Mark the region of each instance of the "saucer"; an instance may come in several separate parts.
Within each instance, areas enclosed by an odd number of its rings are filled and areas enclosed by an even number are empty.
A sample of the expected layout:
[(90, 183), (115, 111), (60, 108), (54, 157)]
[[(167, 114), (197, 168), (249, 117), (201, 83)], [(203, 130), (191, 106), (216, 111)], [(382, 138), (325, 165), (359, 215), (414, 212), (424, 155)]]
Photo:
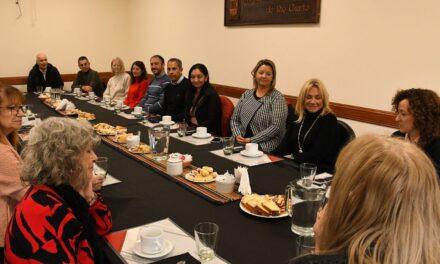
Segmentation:
[(174, 123), (176, 122), (172, 121), (167, 122), (163, 121), (158, 122), (163, 125), (171, 125), (176, 124)]
[(211, 137), (211, 134), (209, 133), (203, 134), (205, 135), (200, 135), (196, 133), (194, 133), (193, 132), (192, 137), (202, 139), (206, 139)]
[(133, 252), (137, 255), (144, 258), (153, 259), (159, 258), (164, 256), (170, 253), (173, 249), (173, 244), (168, 240), (164, 239), (164, 247), (162, 251), (154, 254), (150, 254), (144, 253), (141, 249), (141, 245), (140, 240), (136, 241), (134, 246), (133, 248)]
[(142, 111), (141, 113), (135, 113), (134, 111), (130, 113), (134, 116), (141, 116), (142, 115)]
[(250, 154), (245, 151), (247, 150), (244, 150), (240, 151), (240, 154), (247, 157), (252, 157), (252, 158), (256, 157), (260, 157), (264, 155), (265, 154), (261, 151), (258, 151), (254, 154)]

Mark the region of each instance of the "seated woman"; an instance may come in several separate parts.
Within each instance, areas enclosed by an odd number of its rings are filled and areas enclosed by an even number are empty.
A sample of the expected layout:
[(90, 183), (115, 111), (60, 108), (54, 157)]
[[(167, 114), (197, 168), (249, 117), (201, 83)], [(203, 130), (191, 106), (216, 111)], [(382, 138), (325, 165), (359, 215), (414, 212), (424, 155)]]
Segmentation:
[(430, 157), (436, 168), (437, 172), (440, 178), (440, 97), (433, 91), (425, 89), (410, 89), (406, 90), (402, 90), (397, 92), (392, 101), (393, 110), (397, 113), (396, 120), (400, 129), (393, 134), (393, 136), (403, 137), (407, 140), (416, 144), (424, 150), (426, 154)]
[(291, 262), (297, 264), (340, 263), (372, 263), (383, 264), (418, 263), (439, 263), (440, 253), (440, 190), (436, 173), (432, 163), (422, 150), (407, 142), (390, 137), (370, 135), (364, 135), (354, 140), (344, 148), (338, 158), (330, 196), (327, 206), (319, 212), (314, 228), (316, 245), (314, 255), (307, 255), (295, 259)]
[(232, 133), (238, 143), (258, 143), (260, 148), (265, 152), (269, 152), (275, 149), (280, 144), (285, 132), (285, 124), (287, 116), (287, 106), (283, 95), (275, 89), (276, 79), (276, 70), (275, 65), (271, 60), (264, 59), (259, 61), (252, 71), (254, 88), (243, 93), (235, 108), (230, 123)]
[(5, 257), (6, 263), (104, 263), (104, 257), (100, 237), (111, 231), (112, 225), (111, 214), (101, 195), (92, 191), (92, 183), (94, 162), (97, 158), (93, 149), (99, 143), (99, 138), (94, 132), (92, 127), (87, 121), (64, 118), (48, 118), (31, 130), (27, 143), (22, 153), (23, 163), (21, 179), (31, 187), (18, 205), (10, 223), (6, 236)]
[(221, 128), (220, 124), (221, 114), (221, 107), (219, 95), (209, 82), (209, 75), (208, 70), (205, 65), (199, 63), (192, 66), (189, 71), (189, 76), (191, 84), (186, 95), (186, 120), (190, 126), (201, 127), (207, 127), (208, 132), (215, 135), (221, 135)]
[(108, 81), (106, 90), (104, 92), (103, 97), (107, 96), (110, 97), (110, 100), (123, 100), (127, 95), (130, 84), (131, 79), (129, 74), (125, 72), (125, 68), (124, 63), (121, 58), (117, 57), (111, 61), (111, 68), (114, 75)]
[(130, 74), (131, 78), (131, 82), (124, 104), (130, 107), (130, 108), (134, 108), (141, 101), (145, 94), (147, 90), (149, 83), (147, 77), (147, 72), (144, 63), (141, 61), (136, 61), (132, 64)]
[(22, 126), (22, 119), (24, 115), (23, 106), (25, 99), (22, 93), (16, 88), (0, 84), (0, 172), (0, 263), (3, 263), (4, 256), (5, 236), (8, 223), (15, 210), (17, 204), (26, 192), (27, 188), (21, 183), (20, 174), (21, 159), (19, 155), (19, 149), (20, 141), (17, 130)]
[(294, 159), (295, 163), (312, 163), (316, 164), (319, 172), (325, 171), (329, 172), (333, 172), (335, 163), (339, 148), (336, 143), (337, 131), (337, 120), (329, 105), (329, 96), (326, 88), (322, 81), (318, 79), (310, 79), (304, 83), (298, 97), (295, 109), (297, 116), (296, 121), (290, 124), (284, 138), (277, 148), (272, 153), (275, 155), (285, 155), (289, 154)]

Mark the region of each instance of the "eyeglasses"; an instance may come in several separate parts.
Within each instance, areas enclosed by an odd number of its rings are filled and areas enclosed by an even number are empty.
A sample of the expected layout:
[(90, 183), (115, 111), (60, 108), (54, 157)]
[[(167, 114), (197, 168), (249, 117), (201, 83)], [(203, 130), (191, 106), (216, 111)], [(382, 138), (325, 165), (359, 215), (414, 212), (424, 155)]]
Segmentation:
[(18, 114), (20, 109), (24, 114), (26, 111), (26, 106), (24, 105), (14, 106), (16, 105), (10, 105), (12, 106), (0, 107), (0, 108), (4, 108), (9, 109), (9, 110), (12, 116), (12, 114)]

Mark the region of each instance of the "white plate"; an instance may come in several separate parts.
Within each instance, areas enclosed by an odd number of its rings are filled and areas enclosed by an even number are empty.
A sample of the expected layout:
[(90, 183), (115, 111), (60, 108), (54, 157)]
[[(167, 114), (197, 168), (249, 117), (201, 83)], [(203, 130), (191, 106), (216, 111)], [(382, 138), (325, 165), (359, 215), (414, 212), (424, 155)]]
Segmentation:
[(185, 179), (187, 179), (189, 181), (196, 183), (208, 183), (213, 182), (217, 179), (213, 178), (211, 180), (203, 181), (196, 181), (191, 178), (192, 174), (191, 173), (187, 173), (186, 175), (185, 173)]
[(192, 134), (192, 137), (200, 139), (206, 139), (211, 137), (211, 134), (209, 133), (204, 134), (206, 135), (200, 135), (196, 133)]
[(134, 111), (130, 113), (132, 114), (130, 115), (137, 116), (141, 116), (142, 115), (142, 111), (141, 113), (135, 113)]
[(137, 255), (144, 258), (153, 259), (159, 258), (164, 256), (171, 252), (173, 248), (173, 244), (168, 240), (164, 239), (164, 248), (161, 252), (153, 254), (149, 254), (145, 253), (141, 250), (141, 245), (140, 240), (136, 241), (135, 244), (133, 248), (133, 252)]
[(163, 125), (173, 125), (176, 123), (174, 121), (166, 122), (162, 121), (158, 122)]
[(271, 216), (267, 216), (255, 214), (251, 212), (243, 206), (241, 202), (240, 203), (240, 209), (246, 213), (257, 217), (264, 218), (270, 218), (268, 219), (273, 218), (271, 219), (278, 218), (283, 218), (288, 216), (288, 214), (289, 213), (285, 212), (279, 215)]
[(261, 151), (258, 151), (254, 154), (249, 154), (245, 151), (247, 150), (243, 150), (239, 152), (241, 153), (240, 154), (244, 156), (253, 158), (258, 157), (260, 157), (264, 155), (265, 154)]

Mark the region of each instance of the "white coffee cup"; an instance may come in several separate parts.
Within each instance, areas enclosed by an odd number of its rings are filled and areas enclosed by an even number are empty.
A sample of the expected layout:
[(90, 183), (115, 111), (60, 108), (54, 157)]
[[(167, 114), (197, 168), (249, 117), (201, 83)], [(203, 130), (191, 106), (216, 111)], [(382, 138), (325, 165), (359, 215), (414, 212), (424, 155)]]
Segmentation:
[(44, 91), (46, 93), (51, 93), (52, 88), (50, 87), (46, 87)]
[(132, 135), (132, 136), (127, 137), (127, 147), (130, 148), (137, 146), (140, 144), (140, 136), (136, 135)]
[(75, 94), (80, 95), (81, 93), (81, 88), (77, 87), (78, 88), (74, 88), (73, 91)]
[(245, 150), (247, 154), (252, 155), (256, 155), (258, 152), (258, 144), (254, 143), (247, 143), (245, 146)]
[(170, 123), (172, 121), (171, 116), (167, 115), (163, 115), (165, 116), (162, 116), (162, 121), (165, 123)]
[(164, 244), (164, 237), (162, 229), (161, 229), (157, 227), (150, 227), (146, 226), (148, 227), (142, 227), (139, 232), (141, 249), (143, 253), (150, 254), (155, 254), (161, 252), (163, 248)]
[(133, 114), (138, 115), (140, 115), (142, 112), (142, 107), (138, 106), (134, 107), (134, 109)]
[(207, 128), (205, 127), (197, 127), (196, 130), (196, 134), (200, 136), (203, 136), (207, 134)]

